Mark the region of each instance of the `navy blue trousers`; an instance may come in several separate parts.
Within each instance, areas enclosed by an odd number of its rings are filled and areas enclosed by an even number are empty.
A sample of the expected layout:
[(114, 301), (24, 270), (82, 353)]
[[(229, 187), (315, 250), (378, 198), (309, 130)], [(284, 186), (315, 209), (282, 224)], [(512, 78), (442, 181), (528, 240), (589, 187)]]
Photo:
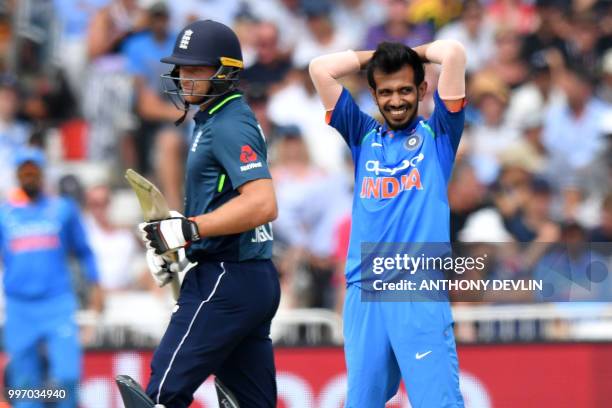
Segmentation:
[(239, 401), (241, 408), (258, 407), (275, 407), (277, 394), (272, 344), (269, 335), (271, 321), (278, 307), (280, 296), (280, 288), (277, 271), (270, 260), (240, 262), (202, 262), (187, 273), (182, 285), (178, 302), (178, 309), (173, 313), (168, 327), (153, 357), (151, 365), (151, 378), (146, 391), (155, 403), (163, 404), (168, 408), (187, 408), (193, 400), (193, 394), (209, 375), (214, 374), (229, 388)]

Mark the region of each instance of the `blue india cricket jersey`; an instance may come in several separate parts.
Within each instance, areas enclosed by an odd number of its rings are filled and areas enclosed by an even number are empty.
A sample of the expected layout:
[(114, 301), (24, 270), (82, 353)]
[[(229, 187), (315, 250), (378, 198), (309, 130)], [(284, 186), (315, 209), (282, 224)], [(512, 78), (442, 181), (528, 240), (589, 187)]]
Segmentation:
[(73, 293), (68, 261), (68, 257), (71, 253), (78, 258), (87, 277), (90, 282), (98, 282), (98, 270), (94, 255), (88, 243), (77, 204), (71, 200), (65, 198), (44, 196), (33, 202), (26, 199), (12, 199), (0, 205), (0, 258), (4, 267), (3, 285), (7, 298), (25, 300), (48, 299)]
[(338, 130), (350, 148), (355, 165), (355, 188), (353, 202), (351, 235), (346, 266), (346, 276), (347, 284), (359, 283), (361, 279), (361, 243), (449, 243), (449, 222), (450, 214), (447, 193), (447, 187), (464, 123), (464, 111), (449, 112), (436, 91), (434, 95), (435, 110), (428, 120), (418, 116), (406, 129), (394, 131), (360, 110), (348, 91), (344, 89), (332, 113), (329, 124)]

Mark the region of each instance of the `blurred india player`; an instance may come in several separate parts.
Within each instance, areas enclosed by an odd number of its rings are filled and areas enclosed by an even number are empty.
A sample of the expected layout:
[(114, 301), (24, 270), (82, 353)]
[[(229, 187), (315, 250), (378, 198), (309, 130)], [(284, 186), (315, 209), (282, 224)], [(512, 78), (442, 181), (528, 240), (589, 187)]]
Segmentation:
[[(65, 392), (65, 397), (59, 399), (57, 406), (61, 408), (77, 408), (77, 387), (81, 372), (81, 348), (79, 342), (79, 332), (74, 317), (77, 307), (77, 300), (71, 282), (68, 260), (70, 254), (75, 255), (93, 288), (91, 295), (92, 306), (100, 312), (102, 305), (102, 293), (98, 284), (98, 272), (94, 255), (88, 243), (77, 204), (69, 199), (50, 196), (43, 191), (43, 179), (44, 157), (41, 151), (28, 148), (18, 153), (16, 162), (19, 187), (0, 208), (0, 252), (4, 269), (3, 283), (6, 300), (6, 322), (4, 328), (4, 344), (9, 360), (5, 384), (9, 389), (30, 390), (34, 392), (52, 387)], [(44, 407), (48, 399), (13, 400), (14, 407), (23, 408)], [(48, 365), (48, 373), (44, 372), (44, 359)]]
[[(275, 407), (277, 396), (272, 345), (269, 335), (271, 321), (277, 309), (280, 297), (278, 275), (271, 261), (273, 236), (270, 223), (277, 215), (276, 199), (267, 163), (266, 143), (261, 128), (243, 96), (235, 87), (243, 67), (241, 48), (235, 33), (223, 24), (210, 20), (193, 22), (179, 33), (172, 55), (161, 60), (173, 66), (170, 74), (161, 77), (167, 83), (166, 91), (186, 111), (191, 104), (197, 106), (194, 132), (187, 158), (185, 185), (185, 217), (178, 214), (170, 219), (142, 224), (150, 269), (161, 286), (172, 278), (171, 270), (181, 269), (189, 261), (197, 263), (186, 275), (181, 287), (180, 296), (168, 327), (151, 363), (151, 378), (145, 392), (155, 403), (170, 408), (189, 407), (198, 388), (211, 373), (233, 394), (232, 406), (251, 407)], [(159, 255), (178, 250), (187, 256), (172, 264)]]
[[(361, 242), (412, 243), (449, 242), (449, 206), (447, 196), (447, 185), (464, 125), (465, 69), (466, 57), (462, 45), (455, 41), (436, 41), (412, 49), (397, 43), (381, 43), (375, 51), (348, 51), (316, 57), (310, 64), (310, 73), (327, 113), (328, 124), (338, 130), (350, 148), (356, 168), (350, 243), (346, 266), (347, 290), (344, 313), (345, 355), (348, 371), (348, 391), (346, 407), (381, 408), (397, 392), (400, 380), (404, 378), (412, 408), (464, 407), (459, 388), (458, 364), (449, 302), (362, 302), (360, 296)], [(360, 110), (348, 91), (337, 81), (343, 76), (356, 73), (365, 67), (372, 95), (384, 119), (383, 125)], [(428, 84), (424, 81), (424, 66), (426, 62), (441, 64), (438, 88), (434, 93), (434, 111), (428, 120), (417, 115), (418, 106), (425, 96)]]

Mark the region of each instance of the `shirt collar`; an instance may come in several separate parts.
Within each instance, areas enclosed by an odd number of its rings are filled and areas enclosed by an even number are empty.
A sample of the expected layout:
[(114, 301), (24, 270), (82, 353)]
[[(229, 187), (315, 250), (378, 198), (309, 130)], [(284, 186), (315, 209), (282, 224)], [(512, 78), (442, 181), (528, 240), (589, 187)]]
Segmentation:
[(18, 207), (25, 207), (30, 205), (34, 205), (39, 202), (43, 201), (46, 197), (44, 193), (45, 192), (41, 192), (36, 201), (32, 201), (32, 199), (30, 199), (22, 188), (16, 188), (8, 192), (7, 201), (12, 205)]
[(200, 110), (195, 114), (194, 119), (197, 123), (203, 123), (221, 109), (229, 102), (235, 99), (242, 97), (242, 93), (238, 91), (233, 91), (220, 98), (206, 108)]
[(385, 136), (387, 134), (410, 134), (414, 132), (418, 124), (423, 118), (420, 116), (416, 116), (405, 128), (398, 130), (394, 130), (390, 129), (386, 121), (382, 124), (381, 129), (381, 135)]

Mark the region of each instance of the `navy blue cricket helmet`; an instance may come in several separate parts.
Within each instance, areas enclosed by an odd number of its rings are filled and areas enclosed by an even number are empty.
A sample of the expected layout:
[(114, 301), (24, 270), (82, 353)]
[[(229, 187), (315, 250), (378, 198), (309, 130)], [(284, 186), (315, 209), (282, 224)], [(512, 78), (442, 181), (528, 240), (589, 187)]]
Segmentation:
[[(192, 23), (183, 28), (177, 37), (172, 55), (162, 58), (161, 62), (174, 65), (171, 72), (161, 76), (164, 87), (164, 93), (168, 94), (177, 108), (187, 110), (190, 104), (184, 100), (184, 96), (198, 96), (202, 98), (198, 103), (204, 103), (229, 92), (237, 86), (240, 73), (244, 67), (240, 43), (232, 29), (221, 23), (211, 20), (200, 20)], [(190, 79), (194, 81), (211, 81), (211, 86), (207, 94), (194, 93), (195, 86), (191, 86), (192, 91), (186, 94), (182, 89), (180, 81), (190, 80), (187, 78), (179, 78), (179, 66), (212, 66), (218, 70), (208, 79)]]

